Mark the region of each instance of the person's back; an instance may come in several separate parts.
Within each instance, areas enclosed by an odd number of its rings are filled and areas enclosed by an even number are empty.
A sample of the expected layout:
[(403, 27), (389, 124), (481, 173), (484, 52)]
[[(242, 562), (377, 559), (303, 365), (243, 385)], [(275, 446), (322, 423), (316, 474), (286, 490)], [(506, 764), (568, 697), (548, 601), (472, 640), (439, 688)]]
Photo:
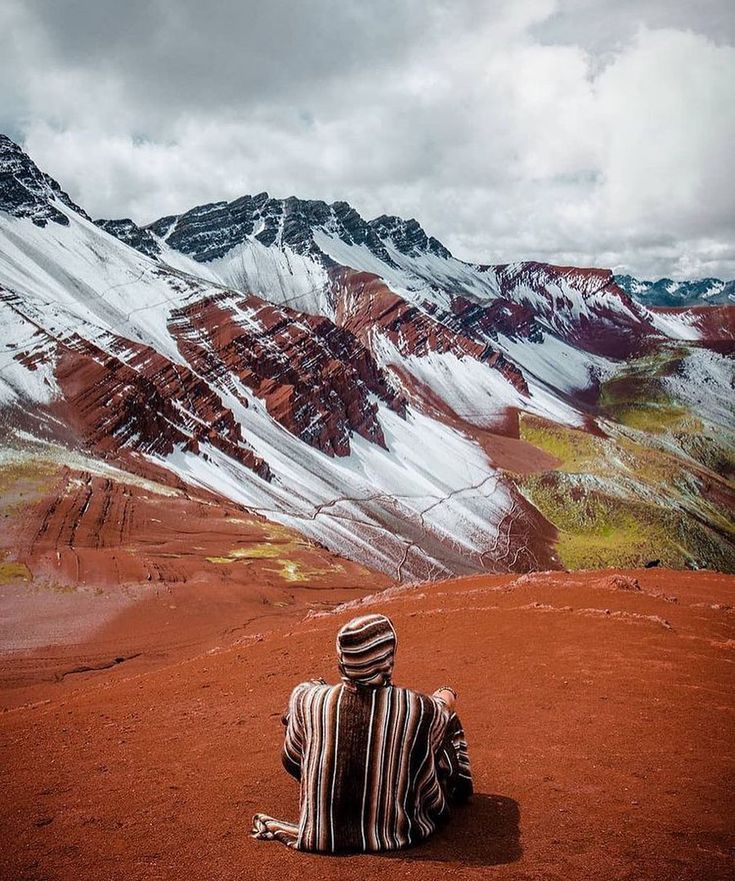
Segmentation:
[(286, 823), (258, 813), (254, 818), (254, 837), (275, 838), (301, 850), (334, 852), (391, 850), (415, 843), (430, 835), (448, 811), (448, 801), (465, 801), (473, 790), (465, 737), (447, 690), (429, 697), (391, 684), (396, 638), (392, 623), (384, 616), (372, 615), (354, 619), (339, 631), (337, 644), (342, 684), (333, 686), (314, 680), (300, 684), (292, 692), (287, 713), (283, 761), (288, 772), (301, 781), (301, 808), (299, 824)]

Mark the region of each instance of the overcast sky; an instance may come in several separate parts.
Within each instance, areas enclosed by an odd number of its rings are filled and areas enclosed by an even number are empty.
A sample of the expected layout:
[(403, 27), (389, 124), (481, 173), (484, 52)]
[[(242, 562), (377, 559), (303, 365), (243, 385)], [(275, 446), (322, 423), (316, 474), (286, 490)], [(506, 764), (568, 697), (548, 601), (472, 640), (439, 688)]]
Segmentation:
[(735, 276), (735, 2), (726, 0), (331, 0), (0, 0), (0, 129), (16, 139), (92, 216), (131, 217), (141, 223), (206, 202), (255, 192), (349, 201), (366, 217), (388, 212), (416, 218), (459, 257), (487, 263), (526, 259), (608, 267), (646, 277)]

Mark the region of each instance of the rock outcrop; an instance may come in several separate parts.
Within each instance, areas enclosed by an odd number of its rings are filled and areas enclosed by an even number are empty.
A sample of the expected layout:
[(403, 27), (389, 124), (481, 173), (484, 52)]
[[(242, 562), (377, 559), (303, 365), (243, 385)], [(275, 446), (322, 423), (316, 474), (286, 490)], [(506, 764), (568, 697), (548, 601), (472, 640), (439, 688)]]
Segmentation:
[[(348, 456), (352, 431), (384, 448), (385, 440), (372, 397), (381, 401), (401, 415), (405, 415), (405, 401), (388, 383), (369, 352), (350, 332), (321, 317), (299, 315), (291, 310), (269, 304), (255, 297), (236, 300), (220, 297), (201, 300), (172, 314), (171, 326), (182, 353), (198, 373), (220, 380), (237, 395), (237, 383), (241, 383), (263, 401), (270, 415), (300, 439), (330, 455)], [(238, 320), (244, 309), (250, 314), (247, 321)]]
[(85, 212), (73, 202), (54, 179), (40, 170), (25, 152), (5, 135), (0, 134), (0, 209), (18, 218), (30, 218), (35, 225), (43, 227), (50, 221), (64, 225), (69, 223), (67, 216), (57, 205), (61, 203), (77, 213), (88, 218)]

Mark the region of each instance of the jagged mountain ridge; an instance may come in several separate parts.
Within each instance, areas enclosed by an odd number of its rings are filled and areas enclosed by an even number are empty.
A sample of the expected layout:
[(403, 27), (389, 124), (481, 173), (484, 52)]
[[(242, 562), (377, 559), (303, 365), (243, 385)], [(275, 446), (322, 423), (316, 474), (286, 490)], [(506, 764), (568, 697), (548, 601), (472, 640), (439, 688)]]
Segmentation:
[[(402, 578), (578, 564), (579, 546), (588, 524), (583, 511), (604, 509), (602, 530), (626, 536), (628, 514), (686, 531), (667, 550), (671, 562), (732, 566), (730, 456), (732, 413), (721, 400), (732, 379), (728, 360), (702, 347), (701, 334), (690, 315), (658, 313), (634, 302), (606, 271), (528, 263), (491, 267), (462, 263), (414, 222), (388, 216), (365, 222), (348, 204), (269, 199), (267, 194), (199, 207), (140, 229), (131, 220), (90, 222), (50, 184), (38, 198), (65, 219), (36, 226), (17, 200), (0, 204), (0, 299), (7, 336), (0, 372), (0, 400), (8, 433), (17, 437), (18, 429), (82, 447), (131, 469), (199, 485), (299, 530), (339, 552)], [(41, 174), (14, 144), (0, 164), (13, 179)], [(705, 388), (704, 439), (695, 441), (683, 421)], [(673, 456), (679, 470), (641, 475), (645, 456)], [(567, 463), (569, 446), (592, 444), (596, 453), (580, 472)], [(662, 416), (662, 402), (685, 413), (674, 428), (640, 424)], [(631, 551), (635, 560), (648, 558), (652, 534)], [(596, 543), (600, 561), (622, 551)]]
[(113, 234), (121, 233), (130, 237), (129, 243), (140, 242), (149, 250), (153, 250), (157, 238), (162, 239), (173, 248), (200, 262), (207, 262), (223, 256), (235, 246), (250, 237), (267, 247), (277, 244), (281, 247), (287, 246), (297, 254), (318, 254), (328, 261), (328, 257), (317, 246), (313, 237), (314, 229), (319, 228), (331, 231), (350, 244), (365, 245), (375, 254), (390, 262), (384, 242), (389, 241), (405, 253), (428, 252), (444, 257), (451, 257), (450, 251), (434, 238), (429, 238), (415, 219), (404, 221), (400, 217), (383, 215), (367, 222), (346, 202), (327, 203), (319, 200), (303, 200), (296, 197), (277, 199), (264, 192), (253, 196), (245, 195), (228, 203), (224, 201), (197, 206), (181, 215), (166, 216), (141, 228), (129, 220), (97, 220), (97, 224)]
[[(277, 199), (265, 193), (199, 206), (179, 215), (168, 215), (141, 228), (129, 219), (96, 221), (101, 227), (149, 256), (160, 256), (159, 238), (176, 250), (203, 264), (220, 258), (249, 237), (266, 246), (288, 247), (296, 254), (318, 255), (328, 266), (333, 263), (329, 255), (319, 248), (314, 239), (314, 230), (319, 229), (351, 245), (364, 245), (373, 254), (390, 265), (395, 265), (386, 248), (394, 248), (404, 256), (411, 257), (432, 254), (444, 259), (454, 259), (449, 249), (435, 238), (427, 235), (417, 220), (385, 215), (366, 221), (346, 202), (327, 203), (319, 200), (303, 200), (296, 197)], [(612, 283), (632, 299), (649, 306), (679, 308), (701, 305), (735, 304), (735, 282), (726, 282), (713, 278), (677, 282), (664, 278), (653, 281), (605, 272), (605, 284)], [(529, 263), (529, 269), (540, 265)]]
[[(327, 272), (345, 264), (340, 249), (352, 249), (350, 267), (367, 271), (375, 268), (375, 260), (395, 273), (412, 272), (409, 287), (421, 284), (429, 289), (437, 287), (437, 281), (466, 287), (470, 277), (474, 290), (464, 290), (472, 298), (492, 295), (494, 299), (509, 297), (525, 284), (533, 288), (536, 275), (543, 275), (542, 284), (557, 280), (553, 276), (570, 278), (585, 298), (603, 290), (639, 323), (650, 325), (650, 320), (624, 293), (617, 289), (610, 271), (553, 267), (533, 262), (494, 267), (470, 264), (455, 259), (449, 250), (435, 238), (428, 236), (416, 220), (384, 215), (367, 221), (346, 202), (327, 202), (295, 198), (277, 199), (262, 193), (255, 196), (244, 196), (230, 202), (218, 202), (195, 207), (181, 215), (164, 217), (144, 227), (138, 227), (130, 220), (97, 220), (98, 225), (145, 253), (161, 258), (164, 245), (202, 264), (214, 266), (222, 281), (251, 282), (249, 267), (242, 269), (246, 277), (237, 279), (237, 261), (245, 262), (244, 249), (273, 248), (314, 261)], [(434, 278), (431, 257), (444, 262), (444, 277)], [(417, 265), (407, 267), (406, 260), (417, 260)], [(564, 303), (558, 300), (550, 305), (558, 308)]]

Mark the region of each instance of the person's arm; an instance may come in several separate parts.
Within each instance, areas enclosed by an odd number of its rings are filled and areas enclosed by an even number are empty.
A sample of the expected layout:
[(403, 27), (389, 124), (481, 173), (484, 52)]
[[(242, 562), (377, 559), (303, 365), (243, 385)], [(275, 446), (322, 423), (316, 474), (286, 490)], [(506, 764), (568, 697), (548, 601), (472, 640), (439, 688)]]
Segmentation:
[(305, 682), (293, 689), (289, 700), (288, 707), (281, 720), (285, 727), (284, 740), (281, 757), (283, 766), (287, 772), (297, 780), (301, 779), (301, 760), (303, 752), (303, 739), (299, 708), (301, 696)]
[(303, 736), (303, 726), (301, 710), (301, 704), (305, 691), (316, 686), (325, 684), (325, 680), (320, 678), (301, 683), (295, 687), (290, 696), (288, 707), (281, 720), (285, 727), (285, 733), (282, 754), (282, 763), (286, 771), (298, 781), (301, 777), (301, 761), (304, 749)]

